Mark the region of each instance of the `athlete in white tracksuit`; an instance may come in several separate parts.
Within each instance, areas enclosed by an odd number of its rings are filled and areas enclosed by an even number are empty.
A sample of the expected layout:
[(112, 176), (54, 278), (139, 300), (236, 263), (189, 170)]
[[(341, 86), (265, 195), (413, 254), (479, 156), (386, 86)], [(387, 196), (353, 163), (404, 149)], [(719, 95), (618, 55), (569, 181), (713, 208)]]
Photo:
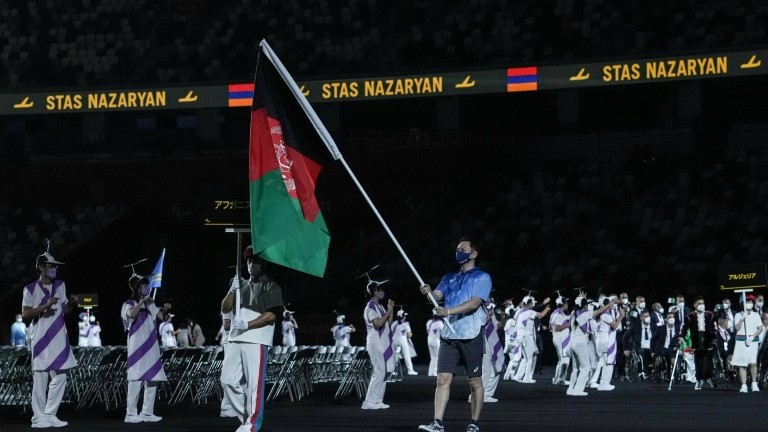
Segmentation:
[(517, 309), (515, 309), (513, 305), (509, 305), (505, 310), (505, 314), (507, 318), (504, 327), (505, 342), (504, 351), (508, 358), (505, 372), (503, 378), (505, 380), (511, 380), (515, 374), (517, 368), (518, 368), (521, 361), (522, 355), (520, 348), (517, 344), (515, 330)]
[[(599, 384), (594, 387), (601, 391), (609, 391), (614, 389), (614, 386), (610, 384), (617, 356), (617, 351), (616, 330), (620, 325), (623, 315), (623, 310), (614, 305), (598, 316), (598, 321), (596, 339), (596, 344), (598, 359), (598, 367), (601, 371), (600, 376), (593, 376), (592, 382), (596, 383), (599, 378)], [(616, 298), (614, 294), (608, 298), (604, 299), (603, 303), (607, 305), (611, 300)]]
[(426, 323), (428, 348), (430, 355), (430, 361), (428, 371), (428, 376), (437, 376), (437, 362), (440, 343), (440, 337), (444, 324), (443, 320), (435, 315)]
[(408, 375), (419, 375), (413, 368), (412, 357), (416, 357), (416, 352), (411, 340), (412, 332), (410, 325), (407, 320), (407, 313), (401, 309), (397, 313), (398, 320), (393, 322), (390, 327), (393, 335), (392, 346), (394, 350), (400, 347), (400, 354), (404, 361)]
[(386, 380), (388, 373), (394, 370), (394, 354), (392, 345), (391, 324), (393, 317), (394, 300), (388, 299), (386, 310), (380, 303), (385, 294), (383, 288), (379, 285), (369, 284), (369, 292), (371, 299), (366, 305), (364, 312), (364, 320), (366, 324), (367, 332), (366, 348), (373, 368), (365, 399), (361, 407), (365, 410), (376, 409), (388, 409), (389, 405), (382, 403), (386, 388)]
[(590, 358), (590, 352), (592, 349), (590, 346), (590, 323), (594, 317), (600, 315), (618, 301), (615, 299), (610, 300), (608, 305), (602, 307), (597, 310), (591, 311), (587, 309), (588, 299), (580, 295), (575, 299), (574, 306), (574, 312), (571, 327), (571, 351), (573, 364), (570, 383), (566, 394), (570, 396), (586, 396), (587, 394), (584, 390), (588, 381), (591, 367)]
[(335, 347), (347, 347), (351, 346), (350, 341), (350, 334), (356, 331), (355, 327), (352, 324), (348, 325), (344, 324), (345, 316), (344, 314), (337, 315), (336, 324), (330, 330), (333, 336), (335, 343)]
[(516, 322), (517, 341), (521, 349), (524, 362), (524, 368), (522, 361), (513, 379), (514, 380), (522, 383), (531, 384), (536, 382), (533, 378), (533, 374), (538, 353), (538, 349), (535, 337), (535, 319), (544, 317), (549, 311), (549, 305), (547, 304), (544, 310), (539, 313), (532, 309), (536, 302), (532, 296), (526, 296), (523, 300), (521, 308), (517, 313)]
[(571, 315), (569, 312), (567, 302), (560, 297), (556, 301), (557, 307), (550, 317), (550, 328), (552, 332), (553, 344), (556, 350), (558, 357), (558, 361), (555, 373), (553, 379), (553, 384), (570, 384), (566, 380), (567, 373), (571, 358), (571, 334), (570, 329)]

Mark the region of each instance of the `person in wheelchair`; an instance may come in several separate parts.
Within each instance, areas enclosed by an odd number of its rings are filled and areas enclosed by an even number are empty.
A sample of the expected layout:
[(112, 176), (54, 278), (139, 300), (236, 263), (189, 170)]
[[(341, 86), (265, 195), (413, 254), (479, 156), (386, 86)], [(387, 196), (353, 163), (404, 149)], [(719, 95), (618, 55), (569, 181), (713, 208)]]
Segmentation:
[(672, 365), (674, 361), (674, 357), (676, 353), (676, 347), (677, 343), (675, 329), (676, 318), (675, 313), (667, 313), (666, 316), (665, 325), (657, 329), (651, 340), (652, 352), (652, 356), (656, 361), (656, 357), (660, 356), (666, 361), (666, 365)]
[(725, 370), (731, 370), (731, 360), (734, 350), (734, 344), (735, 340), (733, 331), (729, 330), (730, 321), (727, 316), (722, 316), (717, 319), (718, 324), (717, 329), (717, 350), (722, 363), (722, 368)]
[(648, 310), (644, 309), (640, 314), (638, 321), (632, 325), (639, 323), (639, 326), (625, 333), (624, 340), (624, 355), (630, 358), (631, 351), (635, 351), (641, 357), (643, 366), (639, 376), (644, 379), (647, 375), (648, 369), (652, 364), (651, 359), (651, 354), (652, 350), (651, 341), (652, 333), (650, 323), (650, 315)]

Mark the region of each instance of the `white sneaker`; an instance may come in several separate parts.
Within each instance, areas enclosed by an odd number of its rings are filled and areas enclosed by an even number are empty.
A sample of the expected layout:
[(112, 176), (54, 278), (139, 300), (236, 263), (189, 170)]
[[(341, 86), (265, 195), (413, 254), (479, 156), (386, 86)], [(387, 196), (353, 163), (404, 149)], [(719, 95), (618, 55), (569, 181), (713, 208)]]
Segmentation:
[(567, 395), (572, 396), (587, 396), (588, 394), (587, 392), (581, 391), (574, 391), (576, 390), (572, 391)]
[(31, 425), (32, 428), (49, 428), (53, 426), (50, 423), (47, 418), (42, 418), (42, 419), (35, 421), (32, 422)]
[(362, 404), (361, 409), (368, 410), (378, 409), (378, 408), (377, 404), (372, 402), (366, 401), (365, 400)]
[(695, 384), (694, 390), (701, 390), (702, 388), (702, 383), (701, 381), (697, 381)]
[(410, 375), (418, 375), (418, 372), (414, 371), (408, 371), (407, 374)]
[(375, 404), (377, 410), (378, 409), (386, 409), (390, 408), (390, 405), (382, 403), (383, 402), (379, 402)]
[(742, 384), (742, 385), (739, 391), (741, 393), (748, 393), (748, 389), (746, 384)]
[(564, 380), (559, 384), (561, 384), (567, 386), (569, 386), (570, 385), (570, 381)]
[(590, 382), (589, 387), (589, 388), (596, 389), (599, 387), (598, 383), (596, 382)]
[(484, 403), (494, 403), (498, 402), (498, 399), (494, 397), (490, 396), (485, 396), (484, 399)]
[(525, 380), (525, 379), (521, 381), (518, 382), (526, 384), (531, 384), (536, 383), (536, 380), (532, 379), (529, 379)]
[(756, 382), (752, 382), (751, 389), (752, 392), (758, 392), (760, 391), (757, 383)]
[(162, 417), (157, 416), (153, 414), (149, 414), (141, 413), (139, 416), (142, 422), (158, 422), (162, 420)]
[(615, 386), (613, 385), (608, 384), (604, 386), (602, 385), (598, 386), (597, 389), (599, 391), (610, 391), (614, 390)]
[(125, 416), (124, 422), (127, 423), (141, 423), (142, 421), (141, 417), (137, 414), (130, 414)]
[(566, 391), (566, 395), (570, 395), (569, 396), (572, 394), (573, 390), (570, 386)]
[(47, 419), (51, 427), (55, 427), (57, 428), (62, 427), (66, 427), (68, 424), (68, 422), (63, 421), (59, 419), (54, 415), (50, 415), (52, 416), (47, 416)]

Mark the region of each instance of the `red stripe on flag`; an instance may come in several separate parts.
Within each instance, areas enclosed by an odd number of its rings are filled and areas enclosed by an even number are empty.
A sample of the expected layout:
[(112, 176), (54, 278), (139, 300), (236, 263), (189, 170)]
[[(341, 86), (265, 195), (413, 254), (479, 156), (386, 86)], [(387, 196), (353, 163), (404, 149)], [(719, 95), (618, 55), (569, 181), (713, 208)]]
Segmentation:
[(514, 76), (537, 75), (538, 71), (538, 67), (525, 67), (523, 68), (508, 68), (507, 72), (507, 76), (510, 77)]
[(229, 84), (228, 91), (231, 92), (252, 91), (254, 91), (255, 86), (253, 82), (248, 84)]
[(249, 154), (249, 182), (253, 182), (259, 179), (267, 173), (279, 168), (274, 152), (271, 133), (267, 118), (265, 109), (262, 108), (251, 112), (251, 124)]
[(269, 172), (279, 169), (287, 190), (288, 195), (299, 200), (304, 218), (310, 222), (314, 222), (320, 211), (319, 205), (315, 195), (316, 181), (323, 167), (292, 147), (285, 145), (283, 136), (281, 123), (275, 119), (268, 117), (264, 109), (258, 109), (251, 112), (251, 133), (249, 151), (249, 181), (253, 183)]

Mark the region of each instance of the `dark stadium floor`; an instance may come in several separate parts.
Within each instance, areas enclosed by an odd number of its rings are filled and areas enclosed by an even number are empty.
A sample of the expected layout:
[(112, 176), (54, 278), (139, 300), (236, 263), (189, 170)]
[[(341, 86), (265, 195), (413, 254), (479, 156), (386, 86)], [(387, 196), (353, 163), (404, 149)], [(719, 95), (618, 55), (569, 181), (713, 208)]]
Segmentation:
[[(505, 381), (501, 382), (497, 391), (499, 403), (485, 404), (481, 421), (481, 431), (549, 431), (556, 430), (585, 431), (591, 429), (625, 431), (764, 431), (768, 422), (768, 392), (741, 394), (732, 386), (694, 391), (692, 385), (674, 387), (668, 392), (667, 385), (643, 383), (617, 383), (613, 392), (590, 391), (590, 396), (580, 398), (565, 396), (565, 387), (551, 385), (551, 368), (547, 368), (537, 384), (527, 385)], [(388, 384), (385, 399), (392, 408), (385, 410), (363, 411), (354, 394), (340, 402), (332, 402), (335, 385), (316, 385), (314, 394), (295, 404), (284, 398), (267, 406), (264, 428), (265, 432), (324, 431), (416, 431), (419, 424), (429, 421), (433, 408), (434, 378), (424, 376), (425, 369), (421, 366), (419, 376), (405, 378), (404, 382)], [(156, 413), (165, 418), (159, 424), (126, 424), (122, 422), (124, 411), (103, 411), (76, 412), (64, 404), (58, 416), (71, 424), (63, 430), (88, 432), (127, 431), (234, 432), (237, 427), (236, 420), (218, 418), (218, 404), (195, 408), (188, 403), (180, 407), (169, 407), (158, 401)], [(446, 430), (464, 432), (469, 417), (468, 390), (464, 377), (458, 376), (454, 382), (445, 420)], [(31, 430), (27, 415), (12, 415), (4, 411), (0, 416), (0, 430)]]

